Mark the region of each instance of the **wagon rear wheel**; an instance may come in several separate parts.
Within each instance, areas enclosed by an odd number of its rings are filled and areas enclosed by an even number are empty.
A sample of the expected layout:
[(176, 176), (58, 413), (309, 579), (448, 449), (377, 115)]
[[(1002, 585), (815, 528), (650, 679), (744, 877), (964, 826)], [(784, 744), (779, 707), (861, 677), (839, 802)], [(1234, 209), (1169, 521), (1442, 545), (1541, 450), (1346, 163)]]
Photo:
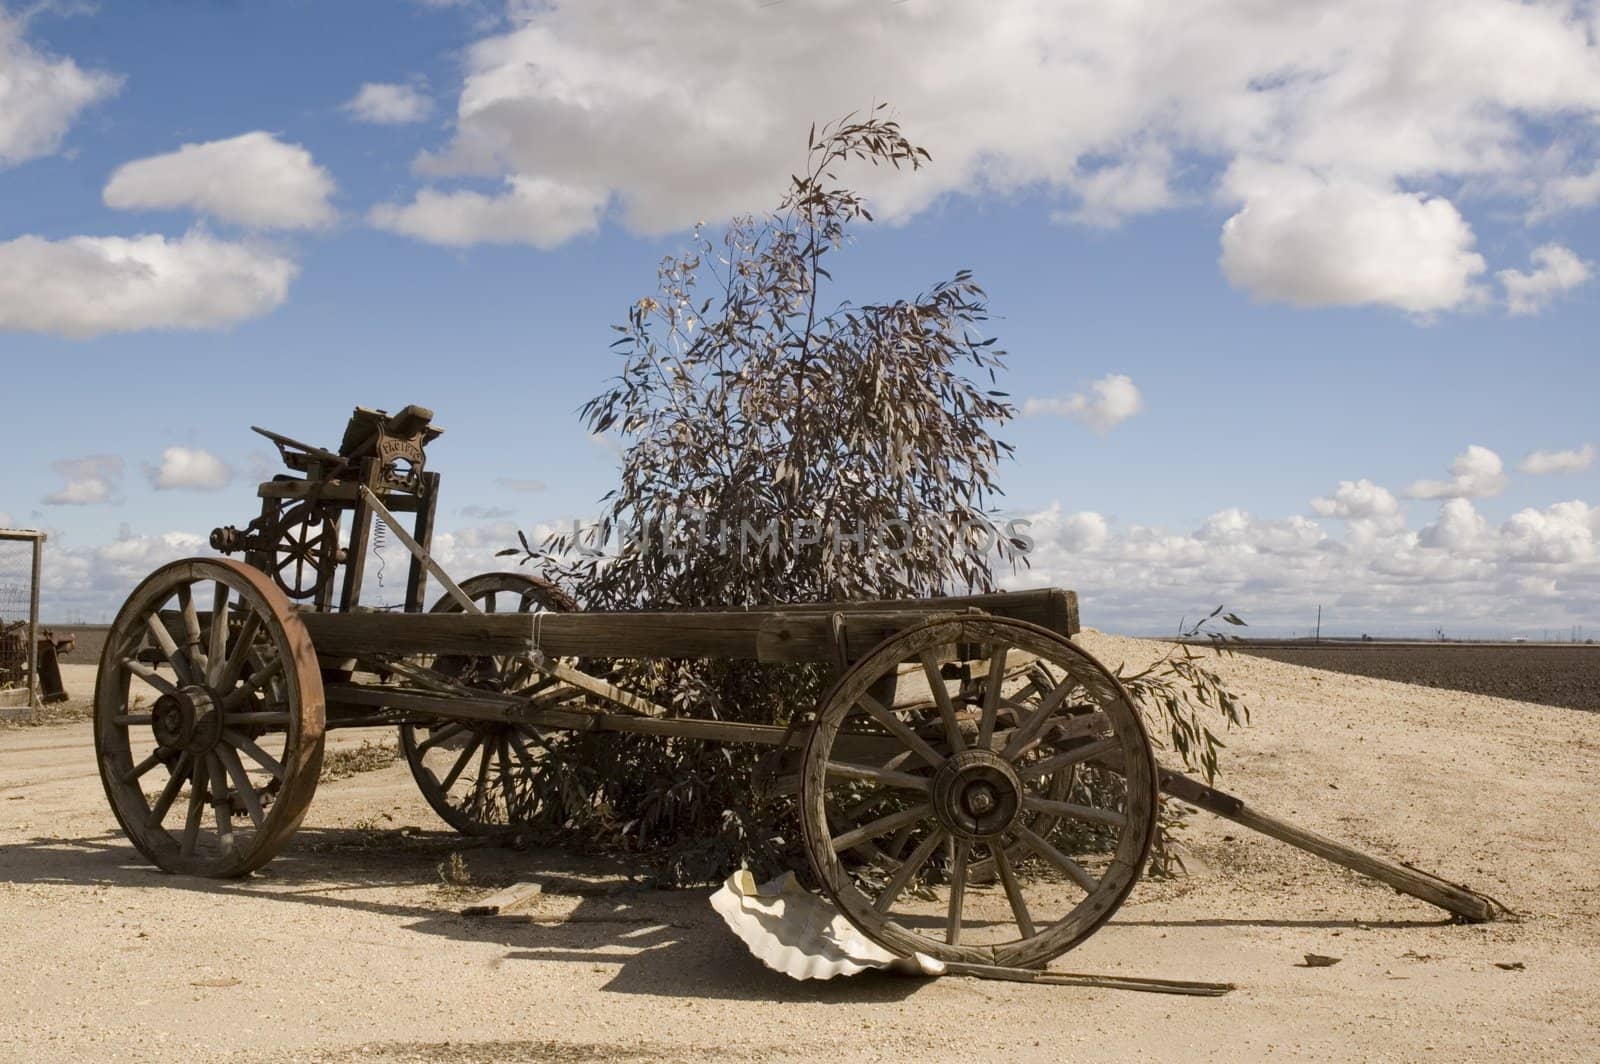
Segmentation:
[(141, 582), (118, 613), (102, 654), (95, 692), (95, 740), (101, 777), (112, 809), (127, 836), (148, 859), (164, 871), (221, 877), (242, 875), (269, 861), (293, 835), (310, 803), (321, 767), (325, 722), (322, 680), (310, 638), (284, 594), (260, 571), (228, 559), (192, 559), (163, 566)]
[[(976, 617), (923, 623), (887, 640), (845, 673), (824, 699), (804, 754), (801, 801), (804, 833), (811, 864), (823, 889), (862, 932), (897, 953), (919, 952), (947, 961), (1036, 967), (1073, 947), (1108, 919), (1130, 892), (1145, 862), (1156, 829), (1157, 783), (1151, 748), (1135, 707), (1113, 675), (1075, 644), (1043, 628), (1005, 618)], [(927, 704), (887, 705), (872, 696), (903, 663), (919, 664), (933, 696)], [(989, 662), (982, 680), (960, 682), (956, 662), (977, 659)], [(890, 856), (863, 866), (840, 858), (864, 853)], [(1031, 659), (1027, 670), (1011, 669), (1008, 662)], [(974, 873), (992, 868), (991, 881)]]
[[(487, 721), (443, 720), (427, 724), (401, 724), (399, 743), (421, 792), (435, 812), (456, 830), (469, 835), (491, 835), (505, 832), (533, 819), (539, 813), (539, 801), (533, 783), (550, 741), (545, 731), (528, 725)], [(557, 585), (523, 573), (504, 572), (475, 575), (459, 585), (465, 594), (488, 613), (571, 612), (577, 606)], [(453, 655), (436, 658), (432, 668), (464, 686), (504, 694), (535, 694), (549, 683), (524, 655), (470, 657)], [(461, 612), (462, 606), (453, 598), (445, 595), (430, 612)]]

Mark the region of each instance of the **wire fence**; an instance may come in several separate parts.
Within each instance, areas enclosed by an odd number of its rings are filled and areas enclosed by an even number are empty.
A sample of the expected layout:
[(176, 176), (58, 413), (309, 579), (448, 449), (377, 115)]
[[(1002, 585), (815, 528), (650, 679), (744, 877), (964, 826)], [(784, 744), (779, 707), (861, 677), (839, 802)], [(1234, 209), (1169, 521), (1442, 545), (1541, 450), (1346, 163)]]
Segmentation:
[[(35, 542), (30, 539), (16, 539), (0, 537), (0, 690), (16, 694), (18, 688), (24, 693), (29, 689), (30, 649), (38, 637), (30, 620), (33, 591)], [(15, 698), (7, 698), (4, 704), (15, 705)]]
[(31, 634), (29, 623), (29, 589), (25, 584), (0, 582), (0, 689), (25, 686), (27, 679), (28, 657), (27, 651)]

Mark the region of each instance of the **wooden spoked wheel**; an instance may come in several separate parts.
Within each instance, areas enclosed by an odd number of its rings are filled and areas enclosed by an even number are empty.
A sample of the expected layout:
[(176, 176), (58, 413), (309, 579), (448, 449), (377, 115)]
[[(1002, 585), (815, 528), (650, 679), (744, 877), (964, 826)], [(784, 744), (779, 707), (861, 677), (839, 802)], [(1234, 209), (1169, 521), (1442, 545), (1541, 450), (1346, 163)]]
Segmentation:
[(328, 511), (309, 502), (302, 502), (289, 509), (279, 520), (280, 535), (268, 565), (273, 580), (284, 593), (296, 600), (310, 598), (318, 592), (325, 578), (331, 577), (332, 566), (328, 563), (338, 555), (337, 530)]
[(242, 875), (269, 861), (296, 831), (315, 790), (322, 761), (325, 715), (322, 681), (311, 639), (284, 594), (261, 572), (236, 561), (210, 558), (175, 562), (156, 570), (137, 587), (115, 618), (102, 655), (95, 693), (95, 740), (100, 773), (111, 807), (128, 838), (152, 863), (169, 872), (223, 877)]
[[(1078, 646), (1042, 627), (1003, 618), (975, 617), (921, 624), (886, 640), (844, 674), (823, 700), (804, 754), (801, 793), (804, 835), (811, 864), (824, 891), (866, 935), (899, 954), (918, 952), (947, 961), (1030, 967), (1043, 965), (1087, 937), (1121, 905), (1142, 869), (1156, 830), (1157, 780), (1151, 748), (1136, 709), (1114, 676)], [(902, 706), (877, 699), (904, 662), (919, 665), (931, 698)], [(962, 660), (984, 664), (982, 678), (962, 680)], [(975, 874), (987, 862), (992, 878)]]
[[(551, 739), (544, 730), (527, 725), (487, 721), (450, 720), (426, 724), (403, 724), (400, 728), (400, 745), (423, 796), (439, 816), (464, 835), (497, 835), (535, 818), (540, 803), (532, 782)], [(571, 612), (577, 606), (558, 586), (523, 573), (503, 572), (473, 576), (459, 585), (469, 598), (487, 613)], [(431, 667), (460, 685), (500, 694), (533, 694), (551, 684), (525, 655), (471, 657), (450, 655), (436, 658)], [(462, 606), (453, 598), (445, 595), (430, 612), (461, 612)]]

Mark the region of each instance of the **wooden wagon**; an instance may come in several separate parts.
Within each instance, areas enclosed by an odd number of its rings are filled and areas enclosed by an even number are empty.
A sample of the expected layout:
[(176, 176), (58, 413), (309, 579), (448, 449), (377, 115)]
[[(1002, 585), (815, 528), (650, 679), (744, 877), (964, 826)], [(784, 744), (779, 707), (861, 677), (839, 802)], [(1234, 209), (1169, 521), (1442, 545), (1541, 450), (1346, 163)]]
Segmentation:
[[(973, 964), (1038, 967), (1081, 941), (1115, 913), (1140, 874), (1156, 831), (1159, 774), (1139, 715), (1113, 674), (1073, 642), (1077, 610), (1073, 593), (1057, 589), (908, 601), (800, 604), (760, 610), (583, 613), (562, 590), (523, 572), (486, 573), (455, 584), (429, 554), (438, 475), (425, 470), (424, 446), (438, 434), (428, 411), (410, 407), (395, 416), (358, 408), (337, 452), (271, 434), (292, 473), (261, 484), (262, 514), (244, 529), (217, 528), (212, 545), (245, 558), (195, 558), (161, 566), (133, 590), (108, 633), (96, 690), (95, 737), (100, 772), (115, 816), (134, 845), (161, 870), (233, 877), (260, 867), (282, 849), (303, 819), (317, 785), (327, 730), (391, 724), (422, 794), (444, 820), (466, 834), (502, 832), (531, 817), (541, 765), (576, 732), (634, 732), (680, 740), (771, 746), (782, 764), (777, 778), (798, 791), (802, 835), (815, 881), (857, 928), (890, 950)], [(829, 666), (835, 679), (812, 713), (780, 728), (670, 712), (619, 681), (618, 660), (722, 658)], [(411, 557), (401, 612), (365, 610), (359, 600), (374, 519), (404, 544)], [(1165, 772), (1168, 789), (1241, 821), (1255, 814), (1241, 803)], [(422, 608), (430, 574), (445, 590), (430, 611)], [(1424, 875), (1390, 866), (1397, 884)], [(1259, 816), (1258, 829), (1289, 837)]]

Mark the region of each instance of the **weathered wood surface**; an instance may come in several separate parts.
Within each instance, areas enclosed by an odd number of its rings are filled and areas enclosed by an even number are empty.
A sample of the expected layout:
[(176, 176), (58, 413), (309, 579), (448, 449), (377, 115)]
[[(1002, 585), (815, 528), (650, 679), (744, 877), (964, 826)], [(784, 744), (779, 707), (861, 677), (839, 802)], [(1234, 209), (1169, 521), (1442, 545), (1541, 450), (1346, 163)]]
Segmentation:
[(518, 882), (506, 888), (467, 904), (460, 909), (460, 915), (468, 917), (495, 916), (532, 903), (542, 895), (542, 884), (534, 882)]
[[(685, 611), (681, 612), (596, 612), (517, 614), (301, 613), (320, 655), (335, 657), (378, 657), (426, 653), (482, 656), (520, 654), (538, 647), (547, 657), (636, 658), (735, 658), (777, 663), (834, 661), (831, 614), (794, 611)], [(924, 610), (850, 613), (845, 626), (847, 655), (852, 659), (863, 656), (886, 638), (937, 613)]]
[(1387, 884), (1395, 889), (1453, 913), (1470, 923), (1494, 920), (1500, 907), (1489, 898), (1425, 872), (1365, 853), (1345, 844), (1256, 810), (1238, 798), (1207, 786), (1199, 781), (1167, 768), (1161, 768), (1158, 774), (1162, 792), (1219, 816)]
[(946, 969), (950, 974), (1005, 981), (1124, 990), (1194, 996), (1221, 996), (1237, 988), (1233, 983), (1165, 979), (1047, 971), (1036, 969), (953, 962), (947, 962)]
[(963, 596), (947, 596), (900, 600), (866, 600), (832, 603), (798, 603), (772, 607), (779, 612), (842, 612), (848, 615), (859, 612), (904, 611), (933, 612), (962, 612), (975, 609), (998, 616), (1033, 623), (1069, 637), (1080, 631), (1077, 597), (1072, 590), (1051, 587), (1016, 591)]

